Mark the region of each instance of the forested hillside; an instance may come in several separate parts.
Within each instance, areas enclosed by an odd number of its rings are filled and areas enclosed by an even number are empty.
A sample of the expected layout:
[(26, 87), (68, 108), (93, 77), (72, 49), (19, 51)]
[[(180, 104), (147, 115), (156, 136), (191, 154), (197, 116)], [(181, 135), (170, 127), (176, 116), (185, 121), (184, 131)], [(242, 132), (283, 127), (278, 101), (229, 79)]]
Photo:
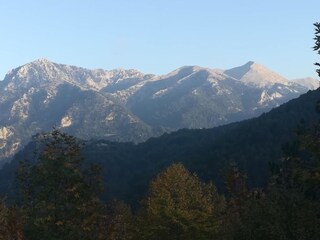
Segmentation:
[[(106, 185), (105, 198), (109, 199), (116, 198), (135, 204), (146, 192), (149, 181), (172, 163), (182, 163), (192, 172), (196, 172), (200, 179), (207, 181), (213, 181), (221, 191), (224, 172), (230, 164), (235, 164), (247, 174), (249, 187), (260, 187), (266, 185), (272, 163), (278, 163), (283, 154), (282, 148), (294, 140), (296, 131), (300, 128), (306, 128), (318, 122), (317, 104), (320, 97), (320, 90), (315, 90), (303, 95), (297, 99), (291, 101), (257, 118), (212, 129), (192, 130), (185, 129), (169, 134), (165, 134), (158, 138), (153, 138), (142, 144), (108, 142), (103, 140), (90, 141), (84, 142), (83, 153), (88, 162), (100, 164), (103, 169), (103, 178)], [(11, 184), (18, 161), (26, 158), (33, 159), (33, 151), (36, 143), (31, 143), (9, 164), (5, 165), (1, 172), (1, 192), (6, 192)]]
[(224, 174), (224, 191), (220, 194), (212, 182), (203, 182), (196, 174), (189, 171), (180, 163), (170, 165), (149, 182), (148, 192), (133, 209), (123, 201), (115, 200), (101, 201), (101, 195), (104, 185), (101, 176), (101, 169), (99, 165), (85, 163), (80, 150), (82, 145), (75, 137), (62, 133), (57, 130), (37, 136), (42, 143), (37, 162), (24, 161), (19, 164), (16, 177), (18, 190), (9, 203), (2, 199), (0, 203), (0, 236), (6, 239), (59, 240), (98, 239), (104, 240), (113, 239), (144, 239), (148, 240), (153, 239), (221, 239), (225, 240), (240, 239), (319, 239), (319, 199), (320, 193), (319, 138), (320, 123), (313, 128), (299, 131), (298, 138), (287, 150), (282, 161), (273, 165), (273, 170), (265, 188), (247, 188), (247, 175), (235, 165), (227, 167)]
[(105, 180), (110, 196), (128, 200), (133, 199), (138, 200), (146, 191), (149, 181), (161, 171), (173, 163), (183, 163), (191, 172), (195, 172), (203, 180), (212, 180), (221, 190), (224, 172), (229, 165), (235, 163), (247, 174), (250, 187), (265, 186), (270, 172), (270, 166), (280, 160), (283, 155), (283, 148), (294, 140), (298, 128), (307, 128), (318, 122), (319, 115), (315, 110), (320, 97), (320, 90), (311, 91), (297, 99), (291, 101), (257, 118), (212, 129), (192, 130), (182, 130), (156, 138), (151, 139), (144, 143), (136, 145), (128, 143), (119, 144), (100, 141), (87, 143), (84, 153), (87, 158), (104, 166), (105, 172)]

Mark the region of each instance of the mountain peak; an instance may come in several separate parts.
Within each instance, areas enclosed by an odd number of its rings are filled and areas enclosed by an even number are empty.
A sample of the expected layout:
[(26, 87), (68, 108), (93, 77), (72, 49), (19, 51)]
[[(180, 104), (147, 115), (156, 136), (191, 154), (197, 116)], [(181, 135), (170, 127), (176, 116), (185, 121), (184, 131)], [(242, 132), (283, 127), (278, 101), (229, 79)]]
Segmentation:
[(250, 66), (255, 65), (257, 64), (253, 61), (249, 61), (244, 65), (242, 66), (249, 66), (252, 67)]
[(316, 78), (306, 77), (308, 78), (295, 79), (291, 81), (294, 82), (305, 87), (309, 89), (314, 90), (319, 88), (319, 82), (320, 84), (319, 80), (315, 79)]
[(19, 76), (22, 77), (33, 77), (42, 75), (48, 75), (54, 69), (56, 64), (55, 64), (47, 59), (43, 58), (38, 58), (40, 59), (35, 60), (17, 68)]
[(34, 65), (39, 66), (49, 66), (55, 64), (49, 60), (45, 58), (40, 58), (38, 59), (37, 59), (33, 61), (30, 63), (29, 64), (29, 65), (33, 65), (34, 67)]
[(288, 82), (288, 80), (276, 73), (270, 70), (264, 66), (252, 61), (250, 61), (245, 64), (241, 66), (237, 67), (224, 71), (224, 73), (234, 78), (250, 85), (254, 85), (259, 87), (263, 87), (277, 83), (285, 84), (285, 86)]
[(239, 80), (251, 69), (254, 64), (255, 66), (255, 62), (251, 61), (250, 61), (245, 64), (241, 66), (229, 69), (224, 71), (225, 74), (230, 76), (234, 78)]
[(43, 64), (44, 63), (50, 63), (52, 62), (45, 58), (38, 58), (40, 59), (36, 59), (36, 60), (32, 62), (37, 63)]

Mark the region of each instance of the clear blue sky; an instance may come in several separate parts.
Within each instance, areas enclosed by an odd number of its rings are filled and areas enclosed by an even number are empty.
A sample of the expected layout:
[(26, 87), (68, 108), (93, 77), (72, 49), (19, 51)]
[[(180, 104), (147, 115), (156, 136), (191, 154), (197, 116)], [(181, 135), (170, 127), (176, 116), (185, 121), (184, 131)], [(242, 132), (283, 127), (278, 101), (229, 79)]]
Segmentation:
[(320, 56), (312, 51), (314, 30), (313, 23), (320, 20), (319, 7), (319, 0), (268, 0), (264, 1), (248, 0), (121, 0), (0, 0), (0, 80), (11, 69), (39, 58), (46, 58), (55, 62), (90, 68), (112, 69), (117, 68), (134, 68), (146, 73), (164, 74), (184, 65), (196, 65), (207, 67), (225, 69), (241, 65), (252, 60), (264, 65), (290, 79), (310, 76), (316, 78), (313, 63), (320, 60)]

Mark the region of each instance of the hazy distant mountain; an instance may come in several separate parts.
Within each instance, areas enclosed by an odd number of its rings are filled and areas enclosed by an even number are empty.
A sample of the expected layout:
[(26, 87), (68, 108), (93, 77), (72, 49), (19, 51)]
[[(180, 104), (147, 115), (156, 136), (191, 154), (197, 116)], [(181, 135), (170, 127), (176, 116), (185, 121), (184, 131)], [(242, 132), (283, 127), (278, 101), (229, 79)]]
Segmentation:
[(207, 128), (254, 117), (293, 98), (297, 97), (308, 90), (307, 87), (289, 81), (259, 64), (249, 62), (243, 66), (224, 71), (204, 68), (195, 66), (183, 67), (168, 74), (154, 79), (142, 85), (128, 96), (127, 105), (133, 113), (145, 122), (152, 126), (163, 126), (174, 129), (185, 128)]
[(319, 86), (319, 80), (312, 78), (303, 78), (301, 79), (296, 79), (292, 80), (292, 81), (301, 85), (311, 90), (315, 90), (315, 89), (319, 88), (320, 84)]
[(73, 66), (53, 63), (45, 59), (40, 59), (10, 71), (0, 83), (0, 160), (13, 154), (30, 140), (31, 136), (40, 131), (48, 131), (54, 126), (82, 138), (102, 138), (119, 141), (130, 141), (141, 142), (152, 136), (156, 136), (166, 131), (171, 131), (183, 128), (208, 128), (253, 117), (298, 96), (308, 90), (308, 86), (290, 82), (277, 74), (256, 63), (251, 62), (239, 67), (224, 71), (193, 66), (183, 67), (163, 76), (147, 75), (135, 70), (118, 69), (109, 71), (103, 70), (90, 70)]
[(262, 87), (271, 86), (275, 84), (289, 85), (287, 84), (289, 84), (288, 80), (276, 73), (270, 70), (263, 66), (251, 61), (249, 61), (249, 62), (242, 66), (234, 68), (224, 71), (224, 73), (235, 78), (248, 85), (253, 85), (256, 87)]
[[(106, 186), (105, 195), (110, 199), (116, 198), (135, 204), (145, 195), (151, 180), (164, 169), (173, 163), (180, 162), (186, 166), (191, 172), (195, 172), (200, 179), (212, 182), (221, 189), (225, 171), (234, 163), (246, 173), (249, 187), (262, 187), (266, 185), (272, 163), (277, 163), (282, 159), (284, 146), (289, 147), (296, 135), (296, 129), (306, 129), (319, 121), (319, 114), (316, 110), (320, 97), (320, 89), (307, 93), (282, 105), (259, 117), (210, 129), (193, 130), (185, 129), (160, 136), (138, 144), (109, 142), (104, 140), (96, 140), (86, 142), (83, 153), (88, 162), (100, 164), (104, 170), (103, 175), (103, 180)], [(7, 165), (0, 173), (0, 193), (5, 194), (10, 192), (9, 187), (13, 182), (15, 170), (18, 162), (27, 156), (32, 157), (35, 142), (31, 142), (24, 150), (17, 154), (12, 163)]]
[(99, 70), (92, 71), (80, 68), (57, 64), (41, 59), (13, 70), (7, 74), (1, 85), (0, 92), (0, 159), (11, 155), (19, 148), (29, 141), (31, 136), (40, 131), (47, 131), (55, 127), (65, 129), (69, 132), (85, 139), (94, 138), (106, 138), (121, 141), (142, 141), (152, 136), (150, 127), (143, 123), (115, 98), (110, 94), (101, 94), (98, 90), (107, 85), (116, 84), (127, 78), (138, 78), (143, 75), (136, 71), (132, 70), (105, 71)]

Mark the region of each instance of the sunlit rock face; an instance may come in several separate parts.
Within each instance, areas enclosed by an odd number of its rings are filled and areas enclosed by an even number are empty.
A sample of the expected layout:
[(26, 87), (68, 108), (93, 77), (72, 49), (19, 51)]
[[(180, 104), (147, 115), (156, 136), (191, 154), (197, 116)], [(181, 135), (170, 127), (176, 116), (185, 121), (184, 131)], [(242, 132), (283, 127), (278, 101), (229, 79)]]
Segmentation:
[(315, 87), (316, 82), (311, 84), (308, 80), (290, 81), (263, 66), (253, 62), (249, 62), (245, 65), (227, 70), (205, 68), (198, 66), (185, 66), (164, 75), (158, 76), (151, 74), (145, 74), (133, 69), (127, 70), (123, 69), (107, 70), (99, 69), (91, 70), (74, 66), (54, 63), (46, 59), (40, 59), (11, 70), (0, 83), (0, 162), (4, 159), (9, 157), (26, 144), (34, 134), (44, 131), (49, 131), (54, 127), (59, 128), (83, 139), (96, 138), (103, 138), (116, 141), (128, 141), (141, 142), (153, 136), (157, 136), (166, 131), (172, 131), (183, 128), (209, 128), (254, 117), (293, 98)]

